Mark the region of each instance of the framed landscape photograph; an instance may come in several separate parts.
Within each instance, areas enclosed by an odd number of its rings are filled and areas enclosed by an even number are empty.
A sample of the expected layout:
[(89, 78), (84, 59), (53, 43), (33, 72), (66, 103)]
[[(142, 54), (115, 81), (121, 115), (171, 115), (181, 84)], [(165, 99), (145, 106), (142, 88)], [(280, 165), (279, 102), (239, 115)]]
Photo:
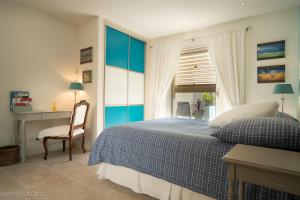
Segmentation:
[(273, 66), (265, 66), (257, 67), (257, 83), (276, 83), (285, 82), (285, 65), (275, 65)]
[(81, 49), (80, 52), (80, 64), (91, 63), (93, 60), (93, 47), (87, 47), (89, 48)]
[(90, 70), (86, 71), (83, 71), (82, 74), (82, 79), (83, 83), (91, 83), (92, 81), (92, 71)]
[(266, 43), (257, 44), (257, 60), (264, 60), (269, 59), (284, 58), (285, 56), (285, 40), (280, 40), (282, 41), (278, 41)]

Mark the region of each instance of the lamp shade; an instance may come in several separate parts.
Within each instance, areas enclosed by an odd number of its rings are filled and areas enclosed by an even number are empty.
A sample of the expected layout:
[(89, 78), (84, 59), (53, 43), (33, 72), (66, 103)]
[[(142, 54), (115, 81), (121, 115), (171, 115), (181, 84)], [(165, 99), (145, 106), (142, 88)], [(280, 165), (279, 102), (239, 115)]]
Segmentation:
[(69, 89), (74, 90), (83, 90), (83, 87), (81, 83), (77, 82), (71, 82), (69, 86)]
[(273, 94), (293, 94), (294, 92), (291, 84), (276, 84), (273, 91)]

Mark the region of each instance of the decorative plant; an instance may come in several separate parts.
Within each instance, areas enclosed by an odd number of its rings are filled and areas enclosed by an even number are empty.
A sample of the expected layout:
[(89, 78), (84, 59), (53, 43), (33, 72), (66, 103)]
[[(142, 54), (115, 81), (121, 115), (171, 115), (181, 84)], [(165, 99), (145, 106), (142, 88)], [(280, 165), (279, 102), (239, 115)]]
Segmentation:
[(205, 92), (207, 93), (203, 93), (201, 99), (202, 103), (203, 101), (205, 105), (208, 106), (212, 106), (214, 104), (215, 98), (212, 94), (212, 93)]

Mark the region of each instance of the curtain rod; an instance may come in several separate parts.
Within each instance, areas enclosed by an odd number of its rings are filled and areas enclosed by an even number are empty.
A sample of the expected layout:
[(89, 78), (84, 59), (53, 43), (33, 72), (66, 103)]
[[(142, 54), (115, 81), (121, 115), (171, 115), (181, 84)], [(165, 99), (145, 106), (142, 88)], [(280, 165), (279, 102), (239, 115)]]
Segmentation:
[[(194, 42), (195, 38), (196, 39), (204, 37), (202, 36), (199, 37), (191, 38), (183, 40), (184, 41), (190, 41)], [(247, 26), (246, 28), (246, 32), (250, 31), (248, 30), (253, 28), (251, 27), (253, 26)], [(152, 46), (152, 45), (148, 47), (150, 48), (154, 47)]]
[[(194, 40), (200, 38), (205, 37), (203, 36), (199, 36), (201, 37), (190, 38), (182, 41), (190, 41), (194, 42)], [(249, 30), (250, 28), (251, 30), (252, 26), (247, 26), (246, 28), (246, 32), (250, 31)]]

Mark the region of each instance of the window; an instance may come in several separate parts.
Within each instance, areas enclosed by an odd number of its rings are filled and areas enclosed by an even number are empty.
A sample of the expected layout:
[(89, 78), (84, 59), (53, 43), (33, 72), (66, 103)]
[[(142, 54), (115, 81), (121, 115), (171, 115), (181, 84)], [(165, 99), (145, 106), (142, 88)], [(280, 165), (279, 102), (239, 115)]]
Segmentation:
[[(173, 113), (177, 116), (182, 116), (187, 117), (195, 119), (210, 120), (215, 117), (216, 83), (216, 74), (214, 69), (211, 63), (210, 57), (207, 48), (199, 47), (195, 48), (184, 49), (182, 52), (179, 60), (179, 64), (174, 81), (173, 90)], [(183, 112), (183, 109), (188, 109), (187, 105), (189, 105), (190, 111)], [(185, 108), (180, 106), (185, 105)]]

